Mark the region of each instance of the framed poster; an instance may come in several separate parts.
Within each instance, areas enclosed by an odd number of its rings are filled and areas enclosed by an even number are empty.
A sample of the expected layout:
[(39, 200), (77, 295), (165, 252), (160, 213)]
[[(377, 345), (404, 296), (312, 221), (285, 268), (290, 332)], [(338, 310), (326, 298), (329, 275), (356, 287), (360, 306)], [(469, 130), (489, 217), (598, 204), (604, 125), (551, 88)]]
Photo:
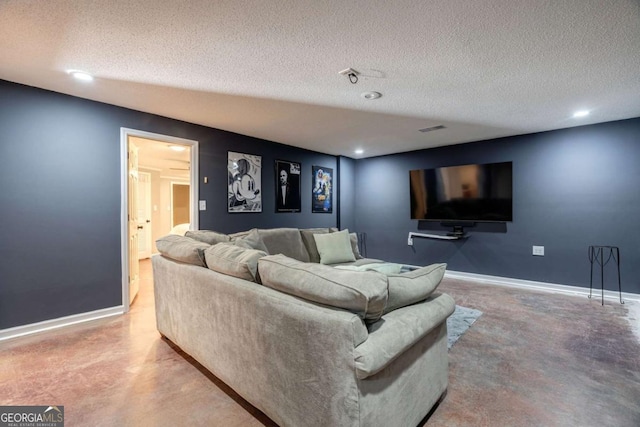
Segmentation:
[(312, 166), (313, 179), (312, 182), (313, 186), (312, 193), (312, 213), (332, 213), (332, 187), (333, 169), (319, 166)]
[(301, 167), (300, 163), (278, 160), (275, 161), (276, 183), (276, 212), (301, 212), (301, 190), (300, 186), (301, 178)]
[(262, 212), (261, 187), (261, 156), (247, 154), (228, 151), (228, 212), (232, 213), (245, 212)]

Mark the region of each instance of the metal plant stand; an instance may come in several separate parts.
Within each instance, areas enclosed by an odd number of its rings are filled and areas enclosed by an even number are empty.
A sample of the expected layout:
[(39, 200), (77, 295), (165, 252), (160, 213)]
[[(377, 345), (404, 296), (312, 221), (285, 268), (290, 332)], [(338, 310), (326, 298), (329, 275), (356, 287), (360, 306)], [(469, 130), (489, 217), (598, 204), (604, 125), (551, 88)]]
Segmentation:
[[(619, 248), (614, 246), (589, 246), (589, 260), (591, 265), (590, 284), (590, 292), (588, 298), (592, 297), (593, 270), (594, 262), (600, 265), (601, 273), (601, 302), (604, 306), (604, 266), (612, 259), (617, 263), (618, 282), (620, 303), (624, 304), (621, 294), (620, 267), (620, 259)], [(605, 261), (605, 252), (609, 252), (608, 253)]]

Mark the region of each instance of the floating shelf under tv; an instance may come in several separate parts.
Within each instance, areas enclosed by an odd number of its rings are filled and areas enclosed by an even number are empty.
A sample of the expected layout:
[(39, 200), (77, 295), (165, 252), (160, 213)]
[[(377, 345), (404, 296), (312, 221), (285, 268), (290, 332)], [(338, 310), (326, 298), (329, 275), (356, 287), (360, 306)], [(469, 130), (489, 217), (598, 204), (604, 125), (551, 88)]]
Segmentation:
[(456, 240), (465, 239), (470, 236), (466, 234), (455, 234), (451, 233), (443, 235), (444, 234), (427, 234), (423, 233), (409, 232), (407, 244), (412, 247), (413, 243), (413, 238), (416, 237), (435, 239), (442, 240)]

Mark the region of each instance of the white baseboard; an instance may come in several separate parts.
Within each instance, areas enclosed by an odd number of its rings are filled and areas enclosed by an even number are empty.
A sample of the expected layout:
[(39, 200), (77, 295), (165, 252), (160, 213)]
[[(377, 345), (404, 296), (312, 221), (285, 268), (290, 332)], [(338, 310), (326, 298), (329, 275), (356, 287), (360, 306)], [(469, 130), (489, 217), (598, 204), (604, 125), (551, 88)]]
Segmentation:
[[(481, 282), (487, 284), (520, 288), (572, 295), (589, 296), (589, 288), (566, 285), (509, 278), (471, 273), (446, 270), (445, 277), (455, 279)], [(622, 297), (623, 301), (633, 301), (640, 302), (640, 294), (622, 292)], [(604, 299), (610, 299), (619, 300), (619, 295), (618, 291), (604, 290)], [(597, 299), (601, 299), (601, 288), (593, 286), (592, 298)]]
[(11, 328), (0, 330), (0, 342), (6, 340), (28, 335), (60, 328), (112, 316), (119, 315), (124, 313), (124, 306), (120, 306), (112, 307), (93, 311), (40, 322)]

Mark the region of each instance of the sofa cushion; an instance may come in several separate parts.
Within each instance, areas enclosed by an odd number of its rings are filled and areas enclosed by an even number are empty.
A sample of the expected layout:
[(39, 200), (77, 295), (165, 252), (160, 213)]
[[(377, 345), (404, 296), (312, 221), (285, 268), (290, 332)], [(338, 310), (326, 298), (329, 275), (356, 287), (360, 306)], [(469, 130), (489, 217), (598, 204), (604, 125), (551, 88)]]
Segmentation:
[(396, 274), (396, 275), (400, 273), (402, 269), (402, 264), (381, 262), (375, 262), (357, 265), (355, 262), (350, 264), (335, 265), (334, 268), (356, 271), (376, 271), (385, 274), (385, 275)]
[(427, 298), (439, 285), (444, 275), (447, 264), (442, 263), (427, 266), (408, 272), (400, 274), (389, 274), (388, 278), (389, 298), (385, 313), (387, 313), (398, 308), (413, 304)]
[(204, 251), (207, 267), (214, 271), (254, 282), (259, 282), (257, 275), (257, 270), (258, 260), (268, 254), (266, 252), (253, 249), (244, 248), (231, 243), (221, 243), (211, 246)]
[(314, 237), (318, 251), (320, 255), (320, 264), (333, 264), (356, 261), (352, 248), (348, 230), (347, 229), (338, 232), (326, 234), (314, 234)]
[(386, 275), (371, 271), (361, 272), (341, 270), (325, 265), (301, 262), (283, 255), (271, 255), (261, 258), (258, 262), (258, 269), (262, 284), (286, 293), (314, 302), (348, 310), (365, 320), (377, 320), (381, 316), (386, 305), (388, 296)]
[(309, 255), (301, 237), (299, 229), (295, 228), (276, 228), (272, 229), (260, 229), (258, 232), (269, 254), (273, 255), (278, 254), (282, 254), (291, 258), (304, 262), (309, 262)]
[(156, 246), (158, 250), (163, 256), (182, 262), (202, 266), (206, 266), (205, 262), (204, 251), (211, 246), (210, 245), (185, 236), (177, 235), (167, 235), (156, 240)]
[(209, 230), (194, 230), (185, 232), (185, 236), (206, 243), (210, 245), (214, 245), (218, 243), (227, 242), (231, 240), (228, 235)]
[(314, 228), (312, 229), (301, 229), (300, 234), (308, 253), (310, 262), (316, 263), (320, 263), (320, 257), (314, 237), (314, 234), (329, 234), (329, 228)]
[(269, 252), (256, 228), (250, 230), (247, 234), (232, 240), (238, 246), (246, 248), (254, 249), (265, 252), (269, 253)]

